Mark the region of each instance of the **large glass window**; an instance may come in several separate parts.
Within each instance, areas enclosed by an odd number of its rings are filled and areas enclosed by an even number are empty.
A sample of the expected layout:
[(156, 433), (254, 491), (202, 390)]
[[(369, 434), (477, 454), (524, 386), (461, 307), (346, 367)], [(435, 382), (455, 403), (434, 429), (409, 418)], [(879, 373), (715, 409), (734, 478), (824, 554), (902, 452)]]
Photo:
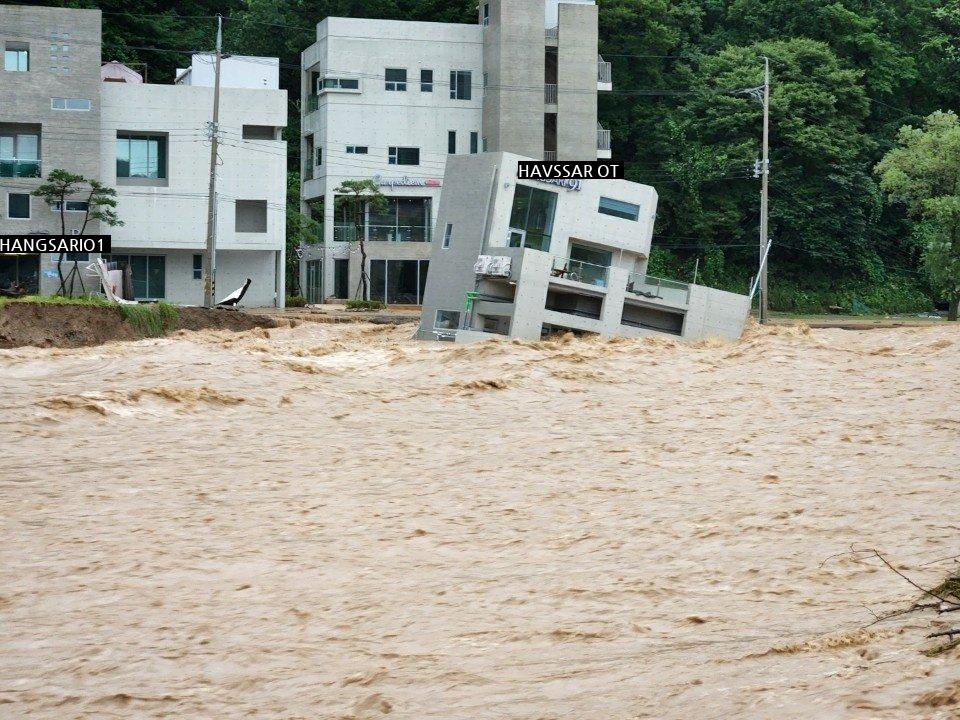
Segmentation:
[(430, 240), (430, 218), (431, 202), (430, 198), (403, 198), (391, 197), (387, 199), (388, 206), (383, 213), (368, 212), (368, 239), (372, 241), (401, 242), (426, 242)]
[(472, 75), (471, 71), (458, 70), (450, 71), (450, 99), (466, 100), (470, 100), (472, 95)]
[(359, 89), (359, 80), (354, 78), (323, 78), (320, 89), (318, 87), (318, 92), (322, 89), (332, 89), (355, 90)]
[(25, 72), (29, 71), (29, 51), (28, 46), (24, 43), (7, 43), (5, 47), (4, 56), (4, 70), (10, 72)]
[(407, 73), (406, 69), (401, 69), (387, 68), (385, 71), (385, 89), (388, 91), (406, 91), (407, 87)]
[(117, 157), (116, 166), (118, 178), (167, 179), (167, 139), (163, 136), (117, 135)]
[(391, 146), (389, 149), (389, 156), (388, 160), (390, 165), (420, 165), (420, 149), (413, 147), (399, 147)]
[(0, 131), (0, 177), (40, 177), (39, 151), (40, 137), (37, 133), (20, 133)]
[(165, 255), (128, 255), (110, 254), (103, 256), (103, 260), (108, 263), (116, 263), (116, 269), (124, 269), (130, 267), (132, 276), (134, 296), (136, 300), (157, 300), (165, 298)]
[(639, 206), (634, 204), (605, 197), (601, 197), (599, 204), (599, 212), (605, 214), (630, 220), (637, 221), (639, 216)]
[(525, 247), (537, 250), (548, 251), (549, 249), (557, 197), (555, 193), (532, 187), (518, 184), (516, 185), (510, 223), (510, 247)]
[(388, 304), (402, 304), (417, 305), (421, 304), (427, 276), (429, 261), (423, 260), (370, 260), (370, 300), (379, 300)]

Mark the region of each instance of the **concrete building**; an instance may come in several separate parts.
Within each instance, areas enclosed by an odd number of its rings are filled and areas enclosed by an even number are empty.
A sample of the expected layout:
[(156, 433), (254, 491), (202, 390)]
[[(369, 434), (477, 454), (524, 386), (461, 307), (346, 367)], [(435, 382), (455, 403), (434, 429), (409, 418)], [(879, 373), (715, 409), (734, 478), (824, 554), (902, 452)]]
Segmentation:
[[(0, 5), (0, 48), (4, 56), (0, 77), (0, 234), (39, 234), (60, 233), (60, 211), (30, 194), (51, 170), (61, 169), (88, 177), (98, 177), (100, 170), (100, 121), (101, 11), (28, 6)], [(56, 255), (0, 255), (0, 287), (9, 287), (13, 282), (25, 285), (30, 293), (55, 293), (60, 285)], [(79, 229), (85, 205), (79, 197), (67, 203), (67, 233)], [(95, 221), (85, 228), (92, 235), (102, 231)], [(84, 277), (87, 287), (96, 286), (93, 277)]]
[(746, 296), (652, 277), (646, 273), (657, 207), (657, 192), (651, 187), (621, 180), (559, 181), (518, 181), (517, 162), (528, 158), (506, 153), (490, 153), (448, 159), (428, 282), (425, 289), (419, 337), (470, 342), (499, 335), (534, 340), (552, 332), (565, 331), (625, 336), (668, 335), (689, 339), (711, 336), (734, 338), (740, 336), (751, 304)]
[(611, 89), (610, 66), (597, 56), (597, 9), (592, 0), (493, 0), (479, 3), (477, 25), (328, 18), (317, 25), (317, 41), (302, 53), (301, 154), (303, 158), (302, 210), (323, 226), (315, 242), (302, 248), (301, 283), (310, 302), (356, 297), (360, 281), (360, 259), (352, 244), (355, 226), (337, 205), (336, 190), (345, 179), (373, 180), (390, 201), (386, 213), (365, 213), (363, 229), (372, 283), (371, 298), (391, 303), (421, 304), (447, 157), (508, 150), (536, 158), (585, 160), (609, 156), (609, 134), (597, 126), (597, 92)]
[[(53, 169), (62, 169), (116, 188), (121, 228), (102, 227), (95, 221), (87, 222), (86, 234), (112, 234), (113, 252), (109, 260), (131, 267), (137, 299), (163, 299), (182, 304), (202, 304), (203, 297), (199, 255), (205, 249), (209, 163), (209, 126), (213, 101), (213, 65), (210, 56), (193, 55), (191, 67), (178, 71), (174, 85), (144, 84), (140, 75), (113, 62), (101, 67), (101, 11), (0, 5), (0, 42), (5, 57), (0, 82), (0, 234), (60, 234), (61, 211), (30, 195)], [(222, 77), (218, 212), (217, 295), (223, 296), (253, 278), (244, 306), (284, 305), (286, 146), (279, 136), (287, 117), (286, 92), (278, 89), (278, 59), (232, 57), (223, 62)], [(0, 288), (22, 283), (30, 293), (54, 294), (60, 289), (60, 275), (77, 266), (84, 284), (73, 283), (74, 293), (99, 290), (95, 276), (84, 271), (92, 257), (83, 253), (67, 256), (59, 268), (57, 255), (0, 255)], [(65, 232), (78, 233), (83, 226), (86, 204), (83, 192), (65, 203)]]
[[(213, 102), (213, 56), (193, 55), (190, 69), (178, 70), (176, 85), (111, 82), (102, 83), (102, 135), (100, 179), (118, 191), (118, 213), (125, 226), (112, 228), (113, 252), (109, 259), (132, 266), (137, 299), (165, 299), (174, 303), (199, 305), (203, 303), (202, 253), (205, 249), (208, 208), (209, 156), (208, 130)], [(283, 307), (285, 269), (286, 145), (280, 134), (286, 124), (287, 92), (278, 88), (278, 61), (273, 58), (233, 57), (222, 63), (217, 208), (216, 296), (220, 298), (243, 284), (247, 277), (253, 280), (242, 305)]]

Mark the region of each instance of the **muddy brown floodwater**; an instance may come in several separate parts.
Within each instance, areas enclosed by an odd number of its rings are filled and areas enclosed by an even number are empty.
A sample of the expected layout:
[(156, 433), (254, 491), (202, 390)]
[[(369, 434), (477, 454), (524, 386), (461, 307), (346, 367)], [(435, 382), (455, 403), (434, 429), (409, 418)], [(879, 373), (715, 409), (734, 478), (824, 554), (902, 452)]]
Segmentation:
[(950, 718), (960, 713), (960, 651), (928, 657), (926, 633), (947, 627), (945, 619), (916, 614), (868, 626), (876, 614), (907, 607), (919, 594), (876, 560), (848, 550), (876, 547), (909, 576), (932, 586), (956, 566), (944, 557), (960, 554), (960, 332), (953, 328), (848, 331), (752, 330), (739, 342), (559, 340), (460, 347), (410, 342), (410, 327), (308, 325), (233, 335), (216, 331), (75, 350), (0, 350), (0, 718), (410, 718), (414, 719), (843, 718)]

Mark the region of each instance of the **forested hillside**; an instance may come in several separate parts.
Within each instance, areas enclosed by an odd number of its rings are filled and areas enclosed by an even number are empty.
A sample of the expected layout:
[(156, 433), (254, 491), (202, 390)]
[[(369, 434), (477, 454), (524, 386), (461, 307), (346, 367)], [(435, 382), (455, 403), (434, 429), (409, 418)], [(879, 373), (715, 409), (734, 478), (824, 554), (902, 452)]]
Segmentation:
[[(614, 91), (601, 96), (600, 121), (613, 132), (614, 158), (627, 162), (629, 178), (657, 186), (661, 200), (652, 270), (690, 280), (698, 259), (702, 281), (742, 291), (756, 266), (759, 184), (752, 172), (760, 147), (761, 107), (755, 100), (735, 92), (762, 83), (762, 54), (772, 60), (771, 234), (776, 243), (771, 259), (771, 303), (779, 309), (814, 310), (833, 304), (849, 307), (855, 301), (878, 310), (926, 310), (938, 299), (926, 283), (920, 260), (921, 236), (902, 206), (885, 203), (873, 170), (904, 124), (920, 125), (933, 110), (960, 110), (960, 0), (599, 0), (602, 56), (613, 63)], [(104, 11), (104, 58), (147, 64), (151, 82), (168, 82), (189, 51), (212, 48), (216, 13), (224, 15), (227, 52), (279, 56), (283, 64), (282, 81), (291, 96), (289, 140), (297, 139), (300, 51), (312, 41), (314, 24), (328, 15), (474, 22), (477, 0), (212, 0), (127, 2), (121, 1), (39, 3), (100, 8)], [(298, 142), (290, 142), (291, 170), (298, 168)]]

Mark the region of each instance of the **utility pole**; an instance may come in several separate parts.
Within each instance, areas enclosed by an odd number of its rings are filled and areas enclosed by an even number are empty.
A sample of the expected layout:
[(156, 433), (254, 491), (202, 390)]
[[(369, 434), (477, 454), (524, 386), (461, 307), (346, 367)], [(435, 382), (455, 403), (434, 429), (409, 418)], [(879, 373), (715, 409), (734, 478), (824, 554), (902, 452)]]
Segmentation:
[(769, 308), (767, 274), (769, 210), (769, 177), (770, 171), (769, 148), (770, 85), (770, 62), (768, 57), (764, 56), (763, 119), (763, 140), (761, 170), (762, 183), (759, 255), (760, 261), (760, 282), (759, 319), (762, 324), (766, 322)]
[(215, 65), (215, 77), (213, 114), (210, 130), (211, 147), (210, 166), (207, 235), (206, 251), (203, 262), (204, 288), (204, 306), (211, 309), (215, 303), (215, 275), (216, 263), (215, 259), (216, 245), (216, 174), (219, 128), (220, 75), (221, 69), (222, 45), (222, 18), (218, 13), (217, 18), (217, 31)]

